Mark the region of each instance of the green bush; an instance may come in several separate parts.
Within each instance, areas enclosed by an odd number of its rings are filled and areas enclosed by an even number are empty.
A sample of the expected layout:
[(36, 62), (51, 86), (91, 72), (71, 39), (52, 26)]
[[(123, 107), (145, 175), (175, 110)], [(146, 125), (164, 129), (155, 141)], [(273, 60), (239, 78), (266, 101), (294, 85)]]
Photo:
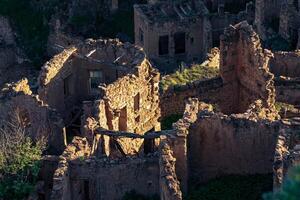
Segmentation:
[(172, 129), (172, 124), (176, 122), (183, 117), (183, 115), (175, 114), (168, 116), (163, 119), (162, 118), (161, 125), (161, 129), (164, 130), (168, 130)]
[(0, 198), (7, 199), (23, 199), (29, 195), (32, 191), (36, 182), (40, 166), (40, 161), (43, 149), (43, 145), (40, 143), (33, 144), (30, 138), (26, 138), (26, 139), (16, 146), (10, 150), (10, 155), (4, 156), (1, 152), (1, 165), (0, 170), (2, 177), (0, 183)]
[(46, 140), (36, 138), (35, 143), (28, 137), (26, 135), (24, 127), (24, 124), (21, 119), (19, 114), (11, 114), (8, 121), (1, 121), (0, 127), (0, 199), (9, 200), (19, 199), (23, 199), (27, 197), (32, 191), (37, 180), (39, 170), (40, 166), (40, 161), (45, 145)]
[(269, 193), (264, 195), (264, 200), (299, 200), (300, 198), (300, 166), (293, 168), (289, 173), (288, 177), (287, 178), (284, 182), (282, 186), (281, 190), (278, 191), (274, 193)]

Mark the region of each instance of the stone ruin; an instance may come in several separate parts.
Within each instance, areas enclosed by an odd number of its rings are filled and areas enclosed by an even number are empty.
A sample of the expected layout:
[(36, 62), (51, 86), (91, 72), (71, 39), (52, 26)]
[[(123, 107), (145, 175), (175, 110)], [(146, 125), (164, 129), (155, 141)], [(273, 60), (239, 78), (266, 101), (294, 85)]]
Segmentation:
[[(235, 174), (241, 175), (274, 173), (274, 190), (279, 187), (289, 168), (299, 164), (299, 137), (300, 123), (297, 117), (280, 116), (274, 107), (275, 100), (285, 102), (285, 98), (276, 96), (277, 90), (287, 91), (292, 77), (278, 81), (270, 71), (276, 71), (275, 75), (289, 75), (289, 70), (280, 70), (281, 63), (285, 63), (296, 56), (296, 52), (292, 53), (273, 52), (262, 49), (258, 36), (246, 21), (226, 29), (221, 40), (220, 57), (220, 77), (192, 83), (188, 85), (170, 89), (159, 95), (159, 73), (153, 68), (142, 50), (135, 46), (121, 43), (116, 40), (90, 40), (65, 50), (46, 63), (40, 74), (38, 96), (33, 95), (24, 81), (10, 88), (17, 92), (23, 91), (20, 98), (33, 98), (36, 105), (28, 110), (35, 110), (41, 107), (47, 112), (55, 108), (56, 116), (61, 115), (59, 128), (56, 133), (50, 133), (57, 139), (59, 133), (66, 129), (66, 134), (77, 133), (59, 157), (50, 155), (44, 157), (37, 186), (30, 199), (50, 199), (54, 200), (83, 199), (121, 199), (125, 194), (134, 191), (147, 197), (155, 196), (164, 200), (181, 200), (192, 185), (203, 183), (220, 176)], [(182, 113), (183, 117), (174, 124), (170, 130), (160, 130), (160, 119), (169, 115)], [(30, 104), (19, 104), (15, 101), (7, 101), (24, 108)], [(12, 99), (19, 97), (11, 93), (5, 93)], [(285, 68), (295, 68), (288, 63)], [(47, 122), (51, 124), (54, 120), (50, 118)], [(97, 70), (102, 73), (88, 73)], [(38, 123), (33, 120), (30, 124)], [(288, 101), (297, 101), (292, 98)], [(90, 74), (100, 75), (95, 77)]]
[[(255, 19), (255, 27), (248, 25), (254, 21), (253, 4), (241, 0), (238, 13), (228, 13), (225, 7), (233, 1), (176, 1), (172, 3), (165, 1), (153, 1), (146, 5), (135, 6), (135, 23), (136, 43), (144, 48), (112, 39), (87, 40), (83, 42), (79, 39), (69, 38), (60, 32), (60, 22), (54, 20), (54, 24), (58, 26), (50, 42), (56, 49), (58, 53), (42, 67), (37, 83), (38, 87), (37, 91), (31, 90), (26, 79), (5, 86), (0, 93), (0, 123), (10, 118), (11, 113), (17, 112), (27, 134), (33, 138), (44, 137), (48, 139), (47, 155), (43, 158), (38, 183), (30, 199), (51, 199), (55, 200), (82, 199), (120, 199), (132, 190), (147, 197), (154, 196), (164, 200), (180, 200), (193, 184), (203, 183), (220, 176), (235, 174), (244, 175), (273, 173), (275, 190), (279, 188), (290, 167), (300, 164), (299, 144), (300, 116), (299, 106), (300, 90), (299, 52), (272, 52), (263, 48), (259, 36), (254, 30), (268, 34), (268, 30), (264, 29), (273, 17), (280, 20), (278, 31), (286, 38), (295, 41), (295, 31), (289, 29), (295, 23), (287, 13), (287, 8), (296, 9), (296, 4), (280, 4), (281, 14), (267, 12), (269, 1), (256, 1), (257, 13)], [(220, 48), (207, 62), (220, 61), (220, 76), (212, 79), (198, 81), (182, 86), (174, 86), (163, 92), (159, 91), (160, 74), (148, 59), (170, 62), (176, 57), (181, 57), (177, 62), (202, 60), (215, 42), (219, 40), (221, 33)], [(160, 120), (173, 114), (179, 114), (183, 117), (175, 123), (170, 130), (161, 130)], [(275, 108), (275, 102), (294, 104), (296, 109), (278, 113)], [(185, 55), (175, 56), (176, 48), (176, 38), (180, 39), (180, 33), (184, 39)], [(248, 20), (227, 28), (223, 31), (224, 27), (241, 20)], [(159, 50), (167, 51), (169, 55), (159, 56)], [(10, 41), (10, 36), (5, 35), (6, 41)], [(68, 137), (74, 137), (72, 141), (67, 141)]]
[[(245, 8), (236, 13), (232, 13), (224, 11), (224, 6), (235, 4), (233, 1), (207, 1), (195, 0), (191, 1), (181, 0), (175, 1), (151, 1), (147, 4), (134, 5), (135, 35), (135, 44), (142, 46), (149, 57), (162, 72), (169, 72), (173, 70), (183, 62), (188, 64), (193, 63), (198, 63), (204, 60), (206, 54), (210, 51), (211, 47), (219, 45), (219, 38), (225, 28), (231, 24), (235, 24), (246, 19), (251, 25), (254, 20), (254, 6), (252, 2), (244, 1), (239, 1), (240, 6)], [(218, 6), (218, 12), (213, 9), (206, 9)]]

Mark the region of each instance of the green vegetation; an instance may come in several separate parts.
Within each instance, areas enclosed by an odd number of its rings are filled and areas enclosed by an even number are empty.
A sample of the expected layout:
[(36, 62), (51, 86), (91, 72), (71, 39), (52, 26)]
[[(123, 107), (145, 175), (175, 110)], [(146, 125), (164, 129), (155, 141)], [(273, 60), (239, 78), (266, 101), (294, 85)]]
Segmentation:
[(45, 145), (45, 140), (41, 139), (34, 143), (29, 137), (25, 136), (25, 133), (22, 127), (21, 123), (15, 123), (15, 121), (2, 123), (1, 125), (0, 134), (0, 199), (9, 200), (17, 200), (26, 198), (32, 191), (36, 183), (39, 170), (40, 166), (40, 161)]
[(190, 68), (185, 69), (181, 72), (177, 71), (173, 74), (165, 76), (162, 80), (161, 83), (161, 88), (164, 90), (171, 86), (178, 85), (184, 85), (191, 82), (198, 80), (212, 78), (218, 76), (220, 70), (216, 67), (211, 67), (200, 65), (195, 65)]
[(46, 47), (49, 31), (48, 23), (53, 10), (59, 1), (58, 0), (48, 1), (49, 3), (43, 7), (46, 9), (42, 9), (34, 5), (33, 0), (0, 0), (0, 15), (7, 16), (11, 21), (13, 26), (17, 33), (17, 41), (18, 45), (22, 47), (28, 56), (36, 67), (40, 67), (44, 61), (46, 57)]
[(161, 125), (161, 129), (163, 130), (167, 130), (172, 129), (172, 124), (176, 122), (184, 116), (178, 114), (174, 114), (169, 116), (168, 116), (163, 119), (162, 118)]
[(295, 108), (294, 105), (289, 104), (280, 102), (276, 102), (275, 105), (276, 110), (279, 112), (286, 110), (293, 110)]
[(262, 199), (262, 195), (264, 192), (271, 191), (273, 182), (272, 174), (268, 174), (266, 175), (259, 175), (237, 176), (227, 176), (216, 179), (208, 182), (207, 184), (201, 185), (193, 189), (190, 193), (185, 199), (188, 200), (258, 200)]
[(277, 192), (273, 193), (269, 193), (265, 195), (264, 196), (264, 200), (299, 200), (300, 198), (300, 168), (299, 166), (297, 167), (292, 169), (289, 173), (288, 177), (284, 182), (282, 188)]
[(125, 194), (123, 198), (121, 199), (124, 200), (158, 200), (160, 199), (158, 195), (155, 195), (151, 197), (146, 197), (137, 193), (137, 192), (133, 190), (134, 191), (131, 191)]

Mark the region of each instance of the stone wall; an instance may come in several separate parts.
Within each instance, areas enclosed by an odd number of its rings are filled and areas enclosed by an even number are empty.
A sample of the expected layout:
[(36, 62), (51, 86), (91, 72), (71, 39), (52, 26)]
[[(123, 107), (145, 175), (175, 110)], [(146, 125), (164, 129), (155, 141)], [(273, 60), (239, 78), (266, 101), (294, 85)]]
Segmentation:
[(300, 105), (300, 80), (296, 78), (296, 79), (277, 78), (275, 79), (276, 97), (276, 101), (290, 104), (295, 105)]
[(91, 152), (86, 139), (77, 137), (74, 137), (72, 143), (67, 146), (63, 153), (59, 158), (58, 168), (55, 171), (53, 181), (53, 187), (51, 195), (51, 200), (71, 200), (72, 198), (70, 180), (71, 182), (71, 177), (69, 173), (69, 165), (68, 161), (81, 158), (84, 159), (84, 158), (89, 156)]
[(280, 127), (280, 123), (272, 123), (262, 120), (251, 120), (247, 114), (240, 114), (228, 116), (219, 113), (207, 112), (203, 112), (198, 115), (197, 121), (191, 125), (188, 131), (188, 150), (189, 172), (189, 179), (190, 183), (205, 182), (213, 178), (220, 176), (232, 174), (239, 174), (243, 175), (250, 174), (261, 174), (272, 173), (273, 158), (278, 134)]
[(50, 199), (54, 200), (93, 199), (103, 199), (107, 200), (120, 199), (127, 193), (134, 191), (138, 193), (149, 197), (155, 195), (159, 195), (160, 191), (159, 186), (159, 163), (156, 155), (151, 154), (145, 157), (139, 158), (129, 157), (127, 158), (117, 159), (90, 157), (91, 150), (86, 139), (77, 137), (75, 137), (72, 143), (68, 145), (68, 146), (60, 158), (58, 167), (54, 174), (52, 195)]
[(270, 70), (274, 75), (278, 77), (281, 76), (296, 78), (296, 77), (300, 77), (300, 51), (293, 51), (291, 52), (274, 52), (274, 59), (273, 57), (270, 61)]
[(223, 96), (224, 100), (220, 105), (222, 112), (227, 114), (234, 113), (242, 113), (246, 111), (251, 103), (258, 99), (262, 99), (264, 107), (271, 108), (275, 101), (275, 89), (273, 85), (273, 76), (269, 71), (269, 61), (273, 54), (269, 51), (262, 49), (259, 37), (248, 23), (244, 21), (234, 26), (232, 26), (226, 29), (221, 39), (221, 45), (220, 50), (221, 54), (220, 63), (220, 74), (223, 80), (224, 87), (223, 88)]
[(40, 100), (37, 96), (33, 95), (29, 87), (27, 79), (24, 79), (15, 84), (9, 85), (2, 89), (0, 97), (2, 104), (0, 108), (0, 118), (5, 121), (10, 119), (11, 115), (16, 114), (20, 118), (21, 122), (24, 127), (27, 134), (34, 139), (39, 139), (43, 138), (48, 140), (48, 153), (53, 154), (60, 154), (66, 146), (64, 123), (62, 119), (58, 113), (54, 110), (49, 107)]
[(263, 41), (264, 40), (269, 36), (273, 34), (271, 33), (278, 32), (278, 30), (271, 30), (269, 33), (268, 31), (270, 28), (273, 29), (279, 28), (280, 17), (280, 13), (281, 7), (283, 1), (281, 0), (256, 0), (255, 3), (255, 24), (256, 30), (259, 34)]
[(134, 191), (149, 198), (154, 195), (159, 195), (159, 166), (157, 156), (151, 156), (140, 158), (107, 159), (95, 159), (91, 158), (83, 161), (79, 160), (69, 161), (69, 173), (72, 178), (70, 182), (70, 191), (71, 199), (87, 199), (88, 196), (91, 199), (108, 200), (121, 199), (127, 193)]
[(173, 114), (178, 114), (180, 115), (184, 113), (185, 107), (185, 102), (190, 98), (197, 98), (201, 101), (208, 103), (215, 104), (219, 104), (223, 100), (220, 93), (223, 85), (223, 80), (219, 77), (208, 80), (201, 80), (193, 82), (183, 86), (174, 86), (167, 89), (169, 90), (164, 91), (160, 98), (161, 106), (161, 110), (162, 118), (169, 116)]
[(170, 147), (167, 143), (163, 142), (162, 143), (160, 149), (159, 165), (160, 167), (160, 179), (159, 183), (160, 189), (160, 199), (163, 200), (182, 200), (182, 193), (180, 189), (180, 184), (177, 178), (176, 172), (175, 168), (176, 158), (174, 158), (172, 149)]

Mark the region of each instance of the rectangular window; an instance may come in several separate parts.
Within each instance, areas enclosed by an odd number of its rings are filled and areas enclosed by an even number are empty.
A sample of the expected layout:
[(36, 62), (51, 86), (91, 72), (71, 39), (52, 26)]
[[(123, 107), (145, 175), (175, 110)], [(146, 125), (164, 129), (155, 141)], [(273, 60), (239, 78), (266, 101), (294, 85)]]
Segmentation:
[(64, 95), (67, 96), (71, 95), (71, 91), (72, 93), (71, 88), (71, 80), (72, 76), (70, 75), (63, 80), (64, 84)]
[(169, 36), (167, 35), (163, 36), (160, 36), (159, 39), (159, 55), (165, 55), (169, 54)]
[(138, 112), (140, 108), (140, 96), (139, 92), (136, 96), (135, 94), (134, 101), (134, 112)]
[(98, 89), (98, 87), (103, 81), (103, 75), (101, 71), (97, 70), (95, 71), (90, 71), (89, 74), (90, 92), (93, 93), (97, 93)]
[(176, 33), (174, 36), (175, 52), (175, 54), (181, 54), (185, 53), (186, 49), (185, 44), (186, 46), (185, 42), (186, 44), (185, 37), (185, 33), (183, 32), (179, 33)]
[(144, 33), (142, 29), (140, 27), (139, 32), (139, 39), (142, 45), (143, 43), (144, 45)]
[(126, 106), (120, 110), (119, 123), (119, 131), (127, 131), (127, 108)]

